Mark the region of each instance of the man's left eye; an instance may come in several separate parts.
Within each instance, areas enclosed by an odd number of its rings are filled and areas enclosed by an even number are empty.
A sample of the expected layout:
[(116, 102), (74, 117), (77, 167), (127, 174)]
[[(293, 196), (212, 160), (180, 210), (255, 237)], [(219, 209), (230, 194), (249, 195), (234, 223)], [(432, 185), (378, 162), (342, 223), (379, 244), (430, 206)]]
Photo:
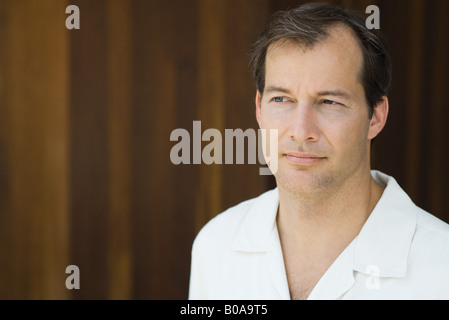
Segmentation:
[(326, 99), (322, 101), (324, 104), (331, 105), (336, 105), (340, 104), (336, 102), (331, 100)]

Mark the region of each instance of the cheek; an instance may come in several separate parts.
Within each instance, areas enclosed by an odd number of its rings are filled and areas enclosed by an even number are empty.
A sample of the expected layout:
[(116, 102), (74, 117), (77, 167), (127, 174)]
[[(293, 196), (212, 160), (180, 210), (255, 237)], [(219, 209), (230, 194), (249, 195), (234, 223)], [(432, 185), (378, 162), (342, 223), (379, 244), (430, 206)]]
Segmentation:
[(367, 136), (368, 136), (369, 123), (365, 123), (365, 122), (359, 119), (351, 122), (346, 125), (341, 126), (338, 131), (334, 133), (334, 137), (338, 137), (338, 145), (340, 150), (344, 150), (345, 154), (349, 156), (352, 155), (352, 156), (356, 153), (361, 154), (365, 153), (368, 142)]
[(286, 130), (289, 124), (289, 117), (287, 112), (279, 110), (266, 106), (261, 108), (260, 115), (260, 120), (259, 124), (261, 129), (277, 129), (280, 134)]
[(334, 119), (331, 121), (322, 121), (320, 125), (321, 131), (325, 139), (336, 149), (350, 150), (355, 148), (359, 148), (360, 145), (367, 141), (369, 126), (369, 120), (365, 120), (359, 117), (341, 119)]

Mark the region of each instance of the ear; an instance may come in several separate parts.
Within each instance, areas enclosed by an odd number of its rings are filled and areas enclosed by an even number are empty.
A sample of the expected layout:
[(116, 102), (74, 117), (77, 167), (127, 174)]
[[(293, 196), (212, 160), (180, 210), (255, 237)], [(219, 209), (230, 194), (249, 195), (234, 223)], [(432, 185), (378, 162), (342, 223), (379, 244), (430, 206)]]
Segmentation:
[(256, 111), (256, 118), (259, 125), (260, 128), (261, 121), (260, 123), (261, 111), (261, 100), (262, 96), (260, 92), (257, 90), (255, 99)]
[(370, 125), (368, 133), (368, 139), (371, 140), (377, 136), (385, 126), (388, 114), (389, 108), (389, 104), (388, 99), (386, 96), (382, 96), (382, 101), (377, 104), (374, 108), (373, 113), (373, 115), (370, 121)]

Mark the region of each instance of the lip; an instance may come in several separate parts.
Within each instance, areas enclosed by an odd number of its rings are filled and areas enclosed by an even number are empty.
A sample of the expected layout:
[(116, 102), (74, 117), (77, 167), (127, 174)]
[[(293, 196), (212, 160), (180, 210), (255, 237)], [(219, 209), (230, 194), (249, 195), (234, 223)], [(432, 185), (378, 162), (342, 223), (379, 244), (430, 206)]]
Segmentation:
[(292, 153), (288, 153), (284, 154), (284, 155), (289, 162), (295, 164), (313, 164), (321, 161), (325, 159), (325, 157), (322, 157), (318, 155), (309, 153), (304, 153), (290, 152)]

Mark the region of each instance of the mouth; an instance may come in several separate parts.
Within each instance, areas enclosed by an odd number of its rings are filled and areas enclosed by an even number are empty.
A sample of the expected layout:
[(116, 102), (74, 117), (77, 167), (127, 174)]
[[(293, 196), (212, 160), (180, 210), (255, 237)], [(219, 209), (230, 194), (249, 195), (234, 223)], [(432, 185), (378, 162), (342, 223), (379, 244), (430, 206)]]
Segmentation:
[(290, 163), (298, 165), (298, 164), (303, 165), (314, 164), (326, 159), (326, 157), (324, 157), (314, 154), (309, 153), (305, 153), (291, 152), (292, 153), (288, 153), (284, 154), (284, 156)]

